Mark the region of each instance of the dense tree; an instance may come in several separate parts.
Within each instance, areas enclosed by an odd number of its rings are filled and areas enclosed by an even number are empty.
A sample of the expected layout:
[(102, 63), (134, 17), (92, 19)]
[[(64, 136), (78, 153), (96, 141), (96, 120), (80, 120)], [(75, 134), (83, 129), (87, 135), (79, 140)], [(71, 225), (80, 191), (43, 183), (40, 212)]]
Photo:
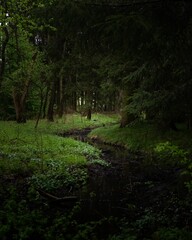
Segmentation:
[[(118, 111), (122, 114), (121, 127), (137, 119), (147, 119), (157, 121), (163, 126), (175, 128), (174, 124), (178, 121), (186, 121), (190, 129), (192, 120), (191, 79), (191, 17), (191, 3), (186, 1), (181, 2), (177, 1), (122, 1), (50, 1), (37, 0), (32, 3), (28, 0), (12, 1), (2, 1), (1, 12), (1, 49), (0, 78), (1, 100), (12, 106), (9, 89), (11, 89), (18, 122), (25, 122), (25, 116), (18, 116), (18, 110), (26, 108), (24, 103), (30, 103), (34, 106), (27, 109), (37, 109), (38, 117), (47, 115), (48, 120), (53, 121), (55, 113), (62, 117), (64, 111), (82, 111), (91, 119), (91, 110), (97, 110)], [(2, 114), (8, 112), (8, 108), (1, 107)], [(36, 114), (31, 110), (31, 117)], [(44, 57), (39, 57), (42, 52)], [(44, 69), (48, 69), (46, 75)]]
[[(1, 58), (0, 65), (0, 81), (1, 101), (5, 101), (5, 102), (1, 104), (10, 104), (10, 101), (5, 100), (5, 94), (8, 94), (7, 98), (12, 95), (16, 116), (17, 122), (25, 122), (26, 118), (25, 113), (26, 103), (30, 86), (33, 78), (37, 74), (34, 74), (35, 70), (37, 61), (38, 49), (33, 46), (35, 42), (35, 32), (38, 28), (37, 18), (34, 14), (34, 9), (39, 9), (44, 8), (42, 1), (34, 1), (33, 3), (29, 0), (24, 1), (20, 0), (20, 1), (11, 0), (9, 1), (2, 1), (1, 10), (1, 17), (0, 19), (1, 23), (0, 30), (2, 35), (1, 40), (1, 50), (0, 54)], [(11, 107), (7, 105), (6, 110)]]

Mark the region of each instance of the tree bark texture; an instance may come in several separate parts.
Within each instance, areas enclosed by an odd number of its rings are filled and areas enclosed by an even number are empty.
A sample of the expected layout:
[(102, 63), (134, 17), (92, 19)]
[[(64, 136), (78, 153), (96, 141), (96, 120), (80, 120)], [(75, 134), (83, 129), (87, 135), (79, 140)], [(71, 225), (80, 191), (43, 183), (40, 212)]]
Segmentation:
[(15, 88), (13, 90), (13, 98), (15, 109), (16, 115), (16, 119), (17, 123), (25, 123), (26, 121), (25, 109), (26, 101), (27, 96), (30, 83), (29, 79), (28, 81), (25, 82), (24, 87), (22, 91)]

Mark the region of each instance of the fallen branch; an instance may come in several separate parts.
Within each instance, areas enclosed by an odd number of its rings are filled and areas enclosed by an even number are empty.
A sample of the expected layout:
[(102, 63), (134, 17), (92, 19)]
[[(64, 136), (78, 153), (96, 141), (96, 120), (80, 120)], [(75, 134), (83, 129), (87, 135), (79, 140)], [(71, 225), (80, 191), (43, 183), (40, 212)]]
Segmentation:
[(77, 197), (75, 196), (58, 197), (44, 191), (40, 189), (36, 189), (41, 196), (48, 198), (52, 200), (61, 201), (76, 201), (77, 199)]

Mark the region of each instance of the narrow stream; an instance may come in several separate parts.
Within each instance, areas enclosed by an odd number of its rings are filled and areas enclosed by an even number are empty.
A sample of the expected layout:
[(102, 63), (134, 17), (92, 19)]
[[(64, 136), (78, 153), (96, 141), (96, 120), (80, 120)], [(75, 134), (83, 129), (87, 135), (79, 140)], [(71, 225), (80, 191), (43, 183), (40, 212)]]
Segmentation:
[(82, 210), (86, 219), (94, 220), (103, 217), (115, 216), (116, 217), (124, 217), (128, 216), (131, 217), (134, 208), (139, 212), (143, 212), (147, 207), (161, 208), (162, 203), (161, 199), (166, 198), (170, 193), (170, 189), (175, 178), (175, 174), (158, 168), (154, 166), (147, 166), (143, 163), (146, 156), (140, 153), (131, 153), (125, 148), (117, 146), (113, 146), (97, 141), (89, 139), (86, 135), (92, 130), (86, 129), (65, 134), (63, 135), (66, 137), (70, 137), (80, 141), (87, 142), (102, 150), (102, 159), (110, 163), (109, 167), (97, 165), (90, 165), (88, 169), (88, 180), (87, 187), (79, 193), (82, 205)]

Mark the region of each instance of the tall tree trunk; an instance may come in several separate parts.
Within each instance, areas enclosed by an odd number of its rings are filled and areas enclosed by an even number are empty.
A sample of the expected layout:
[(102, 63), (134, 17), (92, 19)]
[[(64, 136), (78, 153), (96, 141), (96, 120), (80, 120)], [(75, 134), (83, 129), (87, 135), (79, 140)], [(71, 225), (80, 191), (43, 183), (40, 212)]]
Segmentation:
[(121, 105), (120, 113), (121, 115), (120, 128), (122, 128), (126, 126), (130, 123), (134, 121), (135, 120), (135, 116), (131, 115), (133, 114), (128, 113), (127, 108), (126, 110), (128, 103), (128, 92), (126, 90), (122, 90), (120, 91)]
[[(4, 38), (2, 35), (1, 37), (1, 41), (2, 41), (0, 45), (0, 60), (1, 58), (0, 65), (0, 92), (1, 90), (3, 80), (4, 70), (5, 72), (6, 54), (6, 48), (9, 41), (9, 33), (8, 28), (6, 24), (7, 23), (2, 21), (1, 24), (1, 28), (5, 35)], [(5, 0), (1, 1), (1, 4), (4, 10), (5, 11), (1, 12), (2, 16), (6, 16), (6, 15), (8, 11), (7, 2), (8, 1)]]
[(41, 89), (40, 100), (40, 105), (38, 114), (35, 126), (35, 130), (37, 128), (39, 121), (41, 117), (43, 105), (43, 97), (44, 99), (43, 93), (43, 89)]
[(75, 90), (72, 94), (72, 110), (76, 112), (77, 110), (77, 95)]
[[(30, 82), (30, 80), (26, 80), (24, 84), (23, 89), (22, 89), (18, 87), (14, 87), (13, 92), (13, 98), (15, 109), (16, 115), (16, 119), (17, 123), (21, 123), (26, 122), (26, 116), (25, 112), (26, 104), (26, 100), (28, 93), (31, 80)], [(30, 73), (28, 76), (29, 79), (30, 79), (33, 69), (35, 61), (37, 56), (37, 51), (32, 58), (32, 62), (31, 66)]]
[(88, 120), (91, 120), (92, 114), (92, 103), (93, 99), (92, 92), (89, 90), (88, 89), (86, 96), (86, 115)]
[(51, 122), (55, 121), (54, 120), (54, 111), (55, 95), (55, 82), (53, 81), (51, 89), (49, 102), (47, 116), (47, 120)]
[(64, 80), (62, 75), (61, 74), (59, 81), (59, 95), (58, 110), (58, 114), (59, 118), (62, 118), (64, 110)]
[(97, 92), (94, 92), (93, 99), (93, 110), (96, 111), (97, 111), (97, 96), (98, 96)]
[(26, 118), (25, 113), (24, 105), (21, 101), (21, 96), (19, 96), (19, 94), (14, 91), (13, 95), (14, 105), (16, 113), (16, 122), (19, 123), (24, 123), (26, 122)]
[(48, 85), (46, 92), (43, 104), (42, 111), (42, 118), (44, 119), (46, 116), (46, 111), (48, 99), (49, 90), (50, 90)]
[(14, 104), (16, 115), (16, 119), (17, 123), (25, 123), (26, 121), (25, 109), (26, 101), (27, 96), (30, 83), (29, 79), (27, 82), (26, 80), (24, 87), (22, 91), (15, 88), (13, 90), (13, 98)]
[(1, 50), (0, 57), (1, 58), (0, 65), (0, 92), (1, 90), (2, 83), (3, 81), (3, 77), (5, 69), (5, 61), (6, 49), (9, 39), (9, 33), (7, 27), (5, 27), (4, 25), (3, 30), (5, 34), (5, 38), (2, 42), (1, 47), (0, 45)]
[[(59, 84), (58, 88), (59, 86), (58, 93), (59, 91), (58, 102), (58, 114), (59, 118), (62, 118), (64, 111), (64, 101), (65, 95), (64, 97), (65, 91), (64, 92), (65, 83), (63, 75), (64, 77), (64, 68), (63, 66), (60, 70), (59, 77)], [(65, 41), (64, 40), (62, 52), (62, 58), (64, 62), (66, 51), (67, 42)]]

